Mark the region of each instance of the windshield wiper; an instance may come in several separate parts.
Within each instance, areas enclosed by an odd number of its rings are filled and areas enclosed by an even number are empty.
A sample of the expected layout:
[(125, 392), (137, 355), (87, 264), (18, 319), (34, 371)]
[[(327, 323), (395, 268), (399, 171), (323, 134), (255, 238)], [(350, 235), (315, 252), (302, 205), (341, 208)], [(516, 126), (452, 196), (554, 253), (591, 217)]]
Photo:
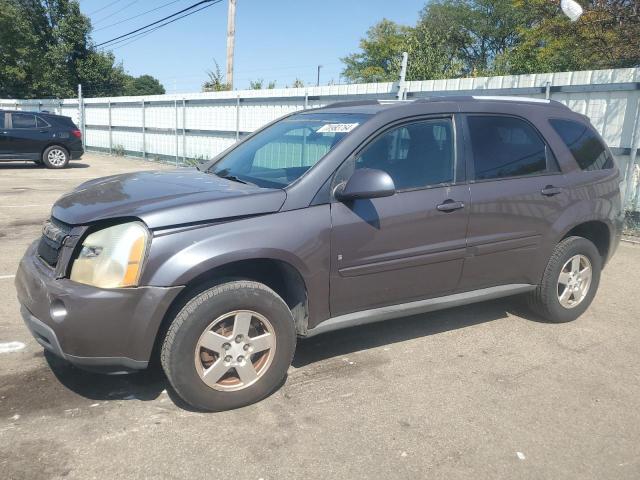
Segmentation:
[(238, 177), (234, 175), (229, 174), (229, 169), (223, 169), (217, 172), (209, 172), (207, 173), (212, 173), (221, 178), (232, 181), (244, 184), (255, 186), (257, 186), (257, 185), (248, 181), (241, 179)]

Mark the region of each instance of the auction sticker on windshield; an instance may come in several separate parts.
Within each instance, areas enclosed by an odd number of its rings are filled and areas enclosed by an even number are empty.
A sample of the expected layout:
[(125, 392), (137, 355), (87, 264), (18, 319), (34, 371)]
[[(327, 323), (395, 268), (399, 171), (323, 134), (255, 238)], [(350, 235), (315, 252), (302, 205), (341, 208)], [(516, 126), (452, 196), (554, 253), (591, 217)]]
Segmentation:
[(317, 133), (346, 133), (350, 132), (357, 127), (360, 123), (337, 123), (333, 124), (326, 124), (317, 130)]

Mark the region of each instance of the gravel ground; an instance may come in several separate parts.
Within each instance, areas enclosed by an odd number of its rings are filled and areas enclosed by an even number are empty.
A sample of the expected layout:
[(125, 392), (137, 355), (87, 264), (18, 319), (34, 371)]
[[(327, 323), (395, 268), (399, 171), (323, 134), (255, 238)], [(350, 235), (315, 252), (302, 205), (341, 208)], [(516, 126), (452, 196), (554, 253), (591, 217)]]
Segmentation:
[(80, 371), (46, 355), (29, 335), (20, 318), (12, 277), (27, 243), (38, 236), (51, 204), (60, 194), (87, 179), (122, 172), (159, 167), (141, 161), (88, 154), (66, 171), (49, 171), (26, 164), (0, 164), (0, 319), (0, 342), (23, 342), (23, 350), (0, 354), (0, 476), (7, 479), (226, 478), (240, 479), (415, 478), (446, 479), (465, 478), (484, 479), (515, 478), (640, 479), (640, 297), (640, 246), (623, 243), (603, 275), (600, 291), (590, 310), (574, 323), (558, 325), (542, 324), (523, 310), (517, 300), (496, 301), (324, 335), (300, 343), (286, 383), (265, 401), (239, 410), (208, 415), (191, 411), (174, 399), (159, 371), (122, 376), (103, 376)]

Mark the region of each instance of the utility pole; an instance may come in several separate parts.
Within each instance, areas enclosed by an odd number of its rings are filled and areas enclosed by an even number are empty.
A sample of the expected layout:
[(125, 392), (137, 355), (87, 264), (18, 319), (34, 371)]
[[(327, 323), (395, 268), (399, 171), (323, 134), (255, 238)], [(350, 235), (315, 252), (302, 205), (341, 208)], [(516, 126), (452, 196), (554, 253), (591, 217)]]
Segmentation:
[(317, 86), (320, 86), (320, 71), (322, 67), (322, 65), (318, 65), (317, 68)]
[(402, 100), (406, 99), (406, 84), (405, 82), (408, 63), (408, 52), (403, 52), (399, 84), (398, 85), (398, 91), (397, 96), (398, 100)]
[(233, 76), (234, 58), (235, 36), (235, 27), (236, 5), (237, 0), (228, 0), (228, 11), (227, 34), (227, 52), (226, 75), (226, 82), (233, 91)]

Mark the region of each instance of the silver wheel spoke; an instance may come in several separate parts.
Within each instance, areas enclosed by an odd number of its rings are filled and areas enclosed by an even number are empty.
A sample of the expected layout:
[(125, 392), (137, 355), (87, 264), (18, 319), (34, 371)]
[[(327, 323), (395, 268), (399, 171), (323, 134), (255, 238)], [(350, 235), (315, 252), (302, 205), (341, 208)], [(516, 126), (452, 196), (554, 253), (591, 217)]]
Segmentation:
[(252, 315), (247, 312), (241, 312), (236, 315), (234, 321), (233, 332), (233, 336), (241, 335), (248, 336), (249, 328), (251, 323)]
[(578, 256), (574, 256), (571, 262), (571, 272), (575, 274), (578, 274), (580, 270), (580, 257)]
[(569, 299), (571, 295), (571, 290), (567, 287), (560, 296), (559, 299), (560, 303), (564, 306), (567, 306)]
[(222, 357), (221, 357), (208, 368), (203, 371), (202, 378), (206, 384), (212, 387), (216, 385), (216, 384), (224, 374), (228, 371), (230, 367), (226, 365)]
[(262, 351), (267, 350), (273, 347), (274, 340), (273, 335), (269, 333), (266, 333), (250, 339), (250, 343), (253, 348), (253, 353), (257, 353)]
[(224, 353), (223, 345), (231, 340), (230, 339), (209, 330), (204, 336), (201, 341), (200, 345), (205, 348), (220, 354)]
[(241, 365), (235, 367), (240, 379), (244, 384), (248, 384), (254, 381), (257, 377), (257, 373), (251, 361), (247, 360)]
[(566, 285), (569, 281), (570, 275), (568, 272), (564, 272), (564, 271), (560, 273), (559, 279), (559, 283), (563, 285)]
[(587, 265), (585, 268), (580, 271), (580, 275), (585, 279), (590, 279), (591, 277), (591, 267)]

